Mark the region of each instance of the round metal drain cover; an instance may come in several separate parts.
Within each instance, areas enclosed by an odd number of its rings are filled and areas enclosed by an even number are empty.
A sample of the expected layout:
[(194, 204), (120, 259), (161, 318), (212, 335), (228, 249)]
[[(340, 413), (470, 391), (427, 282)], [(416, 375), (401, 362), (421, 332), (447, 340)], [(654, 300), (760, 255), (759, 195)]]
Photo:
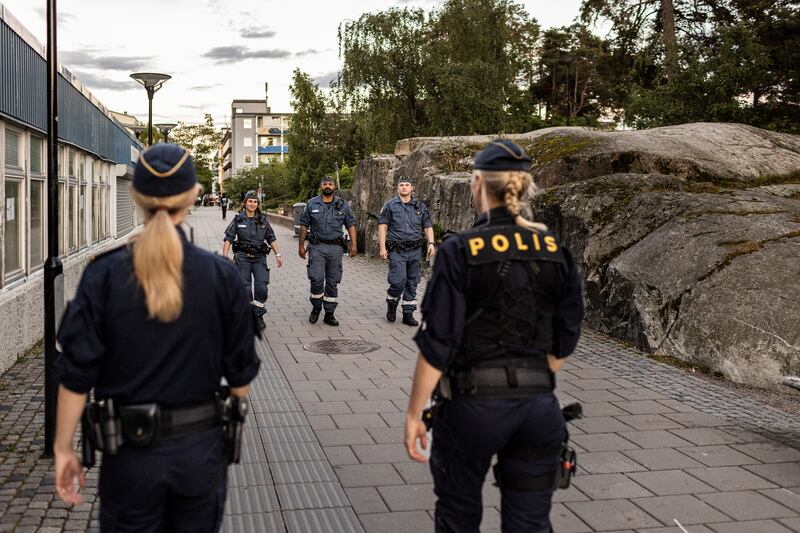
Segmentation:
[(332, 354), (349, 354), (368, 353), (379, 349), (380, 345), (361, 340), (341, 339), (330, 339), (328, 340), (316, 341), (308, 343), (303, 346), (305, 350), (317, 353)]

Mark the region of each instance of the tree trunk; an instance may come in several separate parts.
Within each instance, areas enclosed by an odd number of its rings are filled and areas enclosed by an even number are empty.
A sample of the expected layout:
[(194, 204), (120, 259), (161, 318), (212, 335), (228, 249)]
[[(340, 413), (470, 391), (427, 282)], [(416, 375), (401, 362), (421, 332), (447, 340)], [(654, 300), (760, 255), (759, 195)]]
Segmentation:
[(675, 23), (675, 14), (673, 0), (661, 0), (661, 19), (663, 36), (663, 40), (665, 48), (668, 82), (671, 83), (678, 70), (678, 50)]

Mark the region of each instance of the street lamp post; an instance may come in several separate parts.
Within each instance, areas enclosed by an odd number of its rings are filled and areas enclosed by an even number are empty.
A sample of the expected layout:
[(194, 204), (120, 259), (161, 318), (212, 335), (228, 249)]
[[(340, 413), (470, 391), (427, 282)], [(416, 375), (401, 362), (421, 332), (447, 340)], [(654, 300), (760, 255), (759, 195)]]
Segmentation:
[(166, 143), (168, 142), (168, 136), (170, 131), (177, 127), (177, 123), (160, 123), (155, 125), (163, 135), (163, 142)]
[(155, 73), (134, 73), (129, 76), (144, 86), (147, 92), (148, 98), (148, 146), (152, 146), (152, 104), (153, 96), (167, 80), (171, 79), (170, 75)]

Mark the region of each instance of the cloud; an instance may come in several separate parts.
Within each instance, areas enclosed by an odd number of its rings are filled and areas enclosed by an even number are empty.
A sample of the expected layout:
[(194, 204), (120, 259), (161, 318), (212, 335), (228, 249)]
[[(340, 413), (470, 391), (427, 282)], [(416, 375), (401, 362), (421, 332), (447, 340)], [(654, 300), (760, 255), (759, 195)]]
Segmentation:
[[(66, 25), (69, 23), (77, 20), (77, 17), (64, 11), (58, 10), (58, 24), (61, 26)], [(45, 7), (38, 7), (33, 9), (42, 19), (46, 21), (47, 16)]]
[(331, 82), (337, 79), (341, 71), (332, 71), (313, 77), (312, 81), (317, 84), (322, 88), (329, 88)]
[(64, 51), (59, 54), (59, 58), (61, 62), (69, 66), (73, 66), (91, 68), (95, 68), (101, 70), (113, 70), (131, 72), (142, 68), (151, 63), (151, 57), (137, 57), (105, 56), (97, 55), (95, 50), (91, 49), (86, 50), (72, 51)]
[(137, 84), (133, 80), (125, 81), (118, 81), (95, 75), (87, 72), (77, 71), (72, 71), (79, 81), (91, 89), (106, 89), (116, 91), (120, 91), (133, 90), (137, 88)]
[(260, 58), (277, 59), (286, 58), (292, 55), (289, 51), (278, 49), (251, 50), (243, 46), (224, 46), (222, 47), (216, 47), (203, 54), (204, 57), (211, 59), (219, 63), (228, 62), (237, 62), (253, 58)]
[(270, 38), (275, 36), (276, 32), (267, 28), (257, 28), (250, 27), (241, 30), (241, 37), (247, 39)]
[(220, 84), (214, 84), (210, 85), (204, 85), (189, 87), (189, 90), (198, 91), (211, 90), (209, 89), (215, 88), (220, 86)]
[(300, 57), (308, 56), (309, 55), (315, 55), (321, 53), (322, 51), (314, 49), (307, 49), (296, 53), (295, 56)]

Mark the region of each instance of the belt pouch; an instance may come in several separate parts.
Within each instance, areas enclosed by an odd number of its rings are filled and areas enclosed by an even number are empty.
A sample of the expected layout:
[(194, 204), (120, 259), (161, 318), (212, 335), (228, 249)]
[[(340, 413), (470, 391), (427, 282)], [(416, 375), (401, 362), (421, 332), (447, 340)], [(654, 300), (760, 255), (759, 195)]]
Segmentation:
[(146, 447), (151, 445), (159, 431), (160, 421), (160, 410), (157, 404), (152, 403), (131, 406), (127, 406), (121, 409), (120, 415), (122, 423), (122, 430), (125, 443), (135, 447)]

